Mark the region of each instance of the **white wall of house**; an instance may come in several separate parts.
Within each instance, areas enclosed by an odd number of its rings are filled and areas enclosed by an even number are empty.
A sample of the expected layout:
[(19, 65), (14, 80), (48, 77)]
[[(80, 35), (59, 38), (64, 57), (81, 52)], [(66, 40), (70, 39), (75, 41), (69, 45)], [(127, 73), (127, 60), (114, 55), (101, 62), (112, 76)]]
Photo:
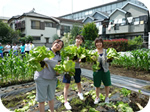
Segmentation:
[[(47, 27), (46, 26), (44, 30), (38, 29), (32, 29), (31, 26), (31, 21), (34, 20), (35, 22), (35, 20), (43, 22), (53, 22), (51, 20), (43, 19), (34, 18), (30, 17), (25, 17), (26, 30), (25, 31), (26, 36), (30, 35), (31, 36), (36, 36), (41, 37), (41, 41), (39, 42), (45, 43), (46, 41), (45, 37), (50, 39), (49, 40), (50, 43), (53, 42), (53, 37), (56, 33), (57, 35), (57, 28)], [(42, 35), (44, 36), (41, 36)]]

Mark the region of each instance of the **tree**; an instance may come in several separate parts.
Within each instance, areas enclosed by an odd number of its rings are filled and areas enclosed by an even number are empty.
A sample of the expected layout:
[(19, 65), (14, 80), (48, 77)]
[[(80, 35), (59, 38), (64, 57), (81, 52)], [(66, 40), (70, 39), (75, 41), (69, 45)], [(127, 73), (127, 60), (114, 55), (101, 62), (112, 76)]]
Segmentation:
[(84, 40), (95, 40), (96, 37), (98, 37), (98, 29), (95, 24), (96, 23), (91, 22), (93, 23), (88, 23), (84, 25), (81, 31), (81, 35), (86, 39)]
[(28, 42), (32, 42), (33, 41), (33, 37), (29, 35), (29, 36), (22, 37), (18, 40), (23, 43)]
[(81, 29), (83, 29), (78, 25), (80, 24), (73, 24), (73, 26), (70, 32), (73, 38), (73, 39), (78, 35), (81, 33)]
[(59, 39), (59, 37), (56, 33), (54, 36), (53, 34), (53, 42), (58, 39)]
[(7, 25), (9, 24), (3, 23), (1, 20), (0, 22), (0, 36), (2, 43), (6, 43), (8, 42), (12, 43), (20, 41), (19, 40), (20, 31), (19, 30), (15, 31), (9, 26)]

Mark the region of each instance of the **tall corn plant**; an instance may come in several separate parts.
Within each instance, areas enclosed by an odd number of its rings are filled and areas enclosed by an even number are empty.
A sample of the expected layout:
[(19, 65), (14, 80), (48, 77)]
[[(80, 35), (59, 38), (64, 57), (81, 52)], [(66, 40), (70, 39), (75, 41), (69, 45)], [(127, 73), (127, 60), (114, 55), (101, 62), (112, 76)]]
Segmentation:
[(131, 56), (125, 56), (127, 55), (122, 56), (118, 59), (117, 60), (115, 59), (112, 63), (112, 65), (122, 66), (127, 68), (131, 67), (135, 67), (133, 68), (143, 70), (149, 71), (150, 69), (150, 50), (146, 49), (142, 49), (138, 50), (135, 50), (131, 52)]
[(8, 57), (5, 57), (0, 60), (0, 85), (4, 85), (8, 83), (13, 83), (11, 82), (15, 83), (28, 80), (32, 80), (33, 78), (33, 70), (32, 72), (31, 68), (28, 67), (28, 63), (29, 57), (27, 53), (26, 55), (23, 59), (21, 56), (21, 54), (20, 54), (17, 56), (13, 55), (12, 51)]

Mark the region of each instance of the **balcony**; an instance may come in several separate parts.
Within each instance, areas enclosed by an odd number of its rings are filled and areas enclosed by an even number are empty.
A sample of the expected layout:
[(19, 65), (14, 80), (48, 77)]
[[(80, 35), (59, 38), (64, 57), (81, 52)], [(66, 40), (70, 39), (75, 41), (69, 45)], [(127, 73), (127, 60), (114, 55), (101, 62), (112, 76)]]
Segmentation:
[(142, 32), (144, 32), (144, 24), (140, 24), (138, 25), (130, 25), (118, 26), (118, 27), (115, 31), (115, 29), (113, 26), (109, 31), (107, 27), (106, 30), (106, 34), (115, 34), (128, 33)]
[(15, 28), (16, 30), (21, 29), (25, 29), (25, 21), (21, 21), (16, 23), (15, 24)]

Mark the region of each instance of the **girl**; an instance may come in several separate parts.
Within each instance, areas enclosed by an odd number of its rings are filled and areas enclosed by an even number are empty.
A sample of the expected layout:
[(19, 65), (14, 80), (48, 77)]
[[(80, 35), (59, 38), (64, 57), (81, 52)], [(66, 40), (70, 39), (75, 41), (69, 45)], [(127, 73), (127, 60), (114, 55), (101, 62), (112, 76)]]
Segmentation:
[(98, 104), (98, 102), (100, 101), (99, 94), (100, 92), (101, 80), (105, 86), (106, 97), (105, 98), (105, 103), (109, 103), (109, 96), (108, 98), (110, 88), (109, 87), (111, 84), (111, 82), (109, 68), (109, 62), (108, 64), (107, 59), (106, 55), (107, 57), (106, 49), (103, 48), (103, 40), (100, 38), (96, 38), (95, 42), (96, 50), (94, 51), (97, 51), (99, 55), (98, 62), (99, 60), (100, 66), (100, 70), (97, 71), (93, 73), (93, 77), (94, 85), (96, 88), (96, 98), (94, 102), (94, 104)]
[[(55, 55), (55, 57), (50, 60), (49, 58), (45, 58), (41, 63), (40, 61), (41, 67), (43, 67), (43, 70), (39, 72), (37, 70), (34, 75), (34, 79), (36, 84), (36, 101), (39, 102), (39, 108), (40, 112), (44, 112), (45, 110), (45, 106), (44, 104), (47, 99), (48, 101), (48, 102), (51, 112), (54, 112), (54, 98), (56, 86), (57, 80), (56, 75), (57, 75), (53, 68), (54, 68), (56, 64), (57, 64), (61, 61), (61, 57), (59, 52), (62, 48), (64, 45), (63, 41), (58, 39), (54, 41), (51, 48), (50, 49)], [(44, 68), (44, 66), (45, 66), (47, 67)]]
[[(76, 59), (78, 60), (74, 60), (76, 61), (75, 64), (75, 76), (74, 77), (76, 85), (77, 83), (78, 91), (79, 91), (78, 94), (79, 97), (82, 101), (84, 99), (83, 94), (81, 92), (81, 85), (80, 80), (81, 82), (81, 76), (80, 78), (81, 74), (81, 71), (79, 62), (80, 64), (81, 60), (82, 59)], [(64, 75), (63, 79), (63, 83), (65, 83), (64, 90), (64, 97), (65, 101), (64, 105), (66, 109), (71, 109), (71, 107), (68, 101), (67, 100), (68, 91), (70, 83), (70, 80), (72, 79), (66, 79)], [(77, 35), (76, 38), (75, 42), (76, 41), (75, 45), (78, 47), (84, 42), (84, 40), (83, 36), (79, 35)]]

